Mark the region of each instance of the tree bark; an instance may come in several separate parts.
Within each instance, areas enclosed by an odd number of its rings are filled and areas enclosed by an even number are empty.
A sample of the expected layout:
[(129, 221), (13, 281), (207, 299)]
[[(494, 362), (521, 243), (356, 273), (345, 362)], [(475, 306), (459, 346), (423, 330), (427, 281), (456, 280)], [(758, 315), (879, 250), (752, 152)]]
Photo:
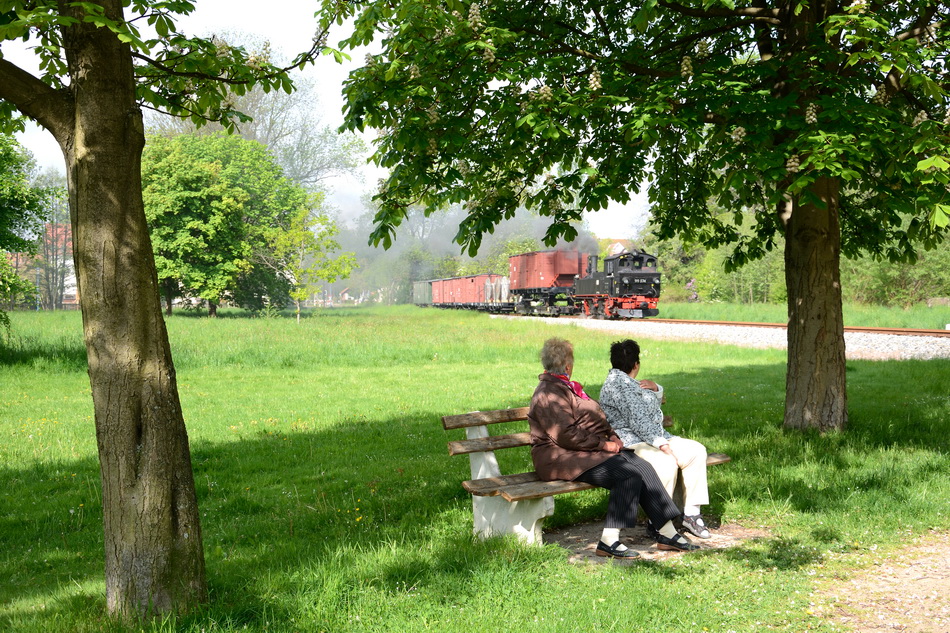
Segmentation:
[(822, 204), (794, 202), (787, 218), (785, 247), (786, 281), (788, 292), (788, 360), (784, 427), (797, 429), (814, 428), (823, 431), (845, 429), (847, 422), (845, 359), (840, 272), (839, 181), (823, 177), (813, 185), (811, 191)]
[[(83, 7), (60, 0), (58, 13), (77, 18), (77, 24), (62, 28), (62, 42), (69, 71), (69, 88), (55, 91), (7, 61), (0, 58), (0, 97), (9, 100), (52, 133), (65, 153), (75, 266), (80, 295), (102, 481), (107, 609), (111, 614), (126, 618), (171, 612), (183, 612), (208, 598), (200, 526), (189, 448), (166, 329), (162, 317), (155, 266), (143, 207), (140, 166), (144, 135), (141, 112), (137, 104), (131, 52), (111, 31), (83, 21)], [(107, 19), (123, 21), (122, 0), (98, 0)]]

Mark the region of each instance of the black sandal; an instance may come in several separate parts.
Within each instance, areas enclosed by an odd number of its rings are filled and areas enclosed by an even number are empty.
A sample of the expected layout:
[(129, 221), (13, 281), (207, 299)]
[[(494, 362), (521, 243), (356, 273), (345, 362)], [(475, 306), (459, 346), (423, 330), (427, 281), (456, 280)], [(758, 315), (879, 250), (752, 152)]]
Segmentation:
[(601, 541), (598, 544), (595, 552), (597, 556), (629, 560), (639, 558), (639, 552), (629, 548), (622, 550), (616, 549), (622, 544), (618, 539), (614, 544), (609, 546)]
[(674, 537), (670, 538), (660, 534), (656, 535), (657, 549), (675, 551), (682, 551), (687, 552), (701, 549), (698, 545), (693, 544), (678, 532)]

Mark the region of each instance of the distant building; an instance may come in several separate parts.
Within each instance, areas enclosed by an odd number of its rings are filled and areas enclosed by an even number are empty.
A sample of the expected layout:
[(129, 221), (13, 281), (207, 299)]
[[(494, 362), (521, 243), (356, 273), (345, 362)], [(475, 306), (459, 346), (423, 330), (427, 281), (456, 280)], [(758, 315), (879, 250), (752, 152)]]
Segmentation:
[(634, 242), (631, 240), (610, 240), (603, 250), (603, 254), (608, 257), (611, 256), (618, 255), (624, 252), (630, 252), (636, 249)]
[(8, 260), (19, 276), (35, 284), (39, 288), (38, 306), (50, 309), (77, 309), (79, 305), (78, 286), (72, 260), (72, 237), (70, 224), (61, 223), (47, 223), (36, 255), (32, 256), (22, 253), (7, 253)]

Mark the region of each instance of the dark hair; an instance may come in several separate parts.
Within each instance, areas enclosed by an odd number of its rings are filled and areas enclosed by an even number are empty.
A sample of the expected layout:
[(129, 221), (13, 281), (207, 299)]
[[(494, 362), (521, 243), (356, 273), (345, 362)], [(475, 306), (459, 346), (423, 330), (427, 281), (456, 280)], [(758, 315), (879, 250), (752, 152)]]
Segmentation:
[(627, 338), (626, 340), (615, 342), (611, 345), (610, 351), (610, 355), (612, 367), (625, 373), (629, 373), (639, 361), (640, 348), (636, 341)]

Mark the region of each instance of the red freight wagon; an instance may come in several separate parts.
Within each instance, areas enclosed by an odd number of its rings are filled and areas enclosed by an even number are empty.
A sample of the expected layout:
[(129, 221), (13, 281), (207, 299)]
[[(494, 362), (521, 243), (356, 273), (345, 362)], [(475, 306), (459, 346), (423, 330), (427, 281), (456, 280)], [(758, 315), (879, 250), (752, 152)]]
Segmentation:
[(432, 304), (437, 305), (442, 304), (447, 302), (446, 282), (452, 280), (439, 279), (432, 281)]
[(576, 251), (540, 251), (513, 256), (509, 258), (510, 286), (511, 291), (519, 290), (553, 288), (567, 288), (572, 286), (575, 276), (587, 274), (587, 255)]
[(460, 304), (464, 305), (471, 304), (482, 304), (487, 303), (486, 286), (493, 282), (502, 276), (494, 274), (481, 274), (477, 275), (440, 280), (433, 282), (433, 304)]

